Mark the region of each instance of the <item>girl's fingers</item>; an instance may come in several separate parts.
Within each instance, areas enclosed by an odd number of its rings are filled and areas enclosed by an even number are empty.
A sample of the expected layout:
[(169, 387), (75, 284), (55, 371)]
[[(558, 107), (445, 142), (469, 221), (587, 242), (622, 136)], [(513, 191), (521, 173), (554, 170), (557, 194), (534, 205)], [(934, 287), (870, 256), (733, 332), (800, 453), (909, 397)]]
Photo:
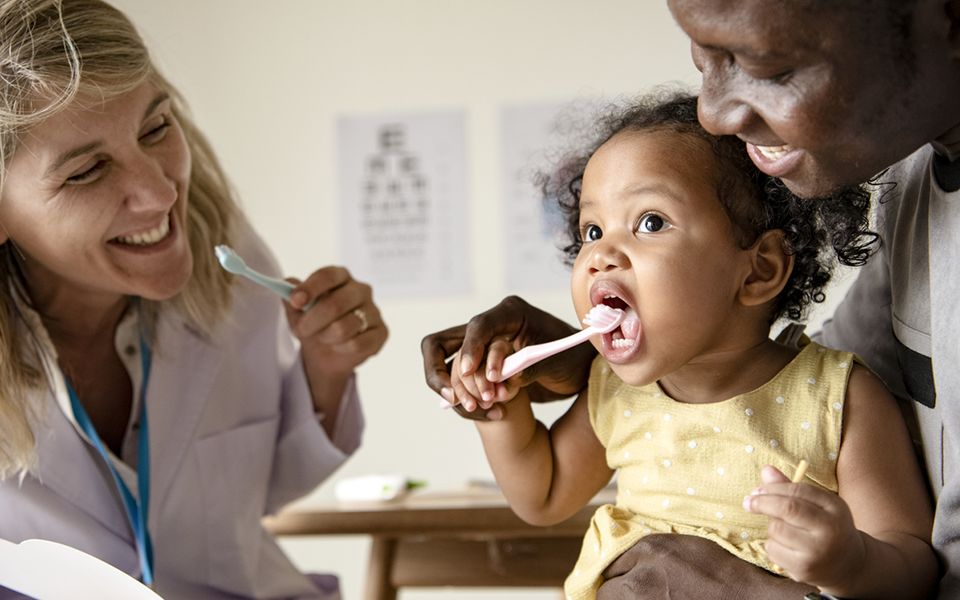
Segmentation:
[(468, 387), (464, 382), (472, 379), (468, 377), (465, 379), (455, 379), (453, 383), (453, 393), (456, 400), (455, 404), (459, 404), (466, 410), (471, 412), (479, 406), (480, 396)]
[(836, 495), (807, 484), (777, 483), (760, 486), (752, 491), (744, 500), (744, 508), (748, 511), (786, 520), (800, 526), (820, 512), (838, 515), (842, 503)]
[(791, 481), (785, 474), (775, 467), (766, 464), (761, 471), (761, 478), (764, 484), (787, 483)]
[(514, 351), (510, 340), (504, 336), (498, 336), (492, 339), (487, 349), (486, 361), (485, 376), (489, 381), (494, 382), (499, 380), (504, 358)]

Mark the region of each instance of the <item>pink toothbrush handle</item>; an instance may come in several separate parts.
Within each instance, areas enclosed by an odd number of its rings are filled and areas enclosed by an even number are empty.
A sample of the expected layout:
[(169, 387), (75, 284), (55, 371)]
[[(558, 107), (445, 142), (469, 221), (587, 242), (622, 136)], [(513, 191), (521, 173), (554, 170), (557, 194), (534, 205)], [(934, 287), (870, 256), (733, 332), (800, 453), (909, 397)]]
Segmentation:
[(581, 331), (566, 337), (551, 342), (529, 346), (522, 349), (504, 359), (503, 367), (499, 381), (503, 381), (533, 364), (585, 341), (594, 335), (601, 333), (599, 329), (592, 327), (587, 327)]

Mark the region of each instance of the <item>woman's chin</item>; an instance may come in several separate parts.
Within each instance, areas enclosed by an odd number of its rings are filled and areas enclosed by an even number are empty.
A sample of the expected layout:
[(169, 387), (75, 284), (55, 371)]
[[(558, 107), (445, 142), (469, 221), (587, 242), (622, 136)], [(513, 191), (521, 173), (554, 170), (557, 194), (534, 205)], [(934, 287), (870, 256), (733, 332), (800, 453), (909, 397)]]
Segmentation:
[(193, 263), (191, 258), (186, 267), (151, 278), (148, 284), (144, 285), (134, 294), (142, 298), (155, 301), (164, 301), (174, 298), (184, 290), (192, 277), (192, 273)]

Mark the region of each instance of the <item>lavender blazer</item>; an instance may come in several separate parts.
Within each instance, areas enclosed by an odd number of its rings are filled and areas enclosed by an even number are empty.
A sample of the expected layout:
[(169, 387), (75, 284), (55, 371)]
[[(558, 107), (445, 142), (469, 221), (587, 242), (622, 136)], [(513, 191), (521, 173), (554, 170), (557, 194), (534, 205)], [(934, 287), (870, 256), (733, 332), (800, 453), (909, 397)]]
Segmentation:
[[(342, 464), (359, 445), (363, 421), (353, 380), (345, 394), (335, 434), (330, 440), (318, 423), (297, 348), (277, 297), (243, 280), (236, 291), (232, 316), (210, 336), (194, 331), (173, 310), (161, 310), (147, 393), (151, 452), (151, 498), (148, 524), (155, 554), (155, 591), (165, 598), (216, 599), (239, 598), (323, 598), (306, 577), (299, 573), (260, 524), (261, 517), (312, 490)], [(0, 483), (0, 537), (15, 542), (37, 537), (67, 544), (98, 557), (135, 577), (140, 575), (133, 534), (102, 458), (77, 432), (57, 404), (54, 393), (63, 386), (59, 371), (50, 375), (56, 388), (35, 399), (45, 410), (43, 423), (35, 428), (39, 461), (37, 473), (19, 482), (13, 479)], [(263, 244), (250, 232), (236, 248), (252, 267), (276, 274), (277, 268)]]

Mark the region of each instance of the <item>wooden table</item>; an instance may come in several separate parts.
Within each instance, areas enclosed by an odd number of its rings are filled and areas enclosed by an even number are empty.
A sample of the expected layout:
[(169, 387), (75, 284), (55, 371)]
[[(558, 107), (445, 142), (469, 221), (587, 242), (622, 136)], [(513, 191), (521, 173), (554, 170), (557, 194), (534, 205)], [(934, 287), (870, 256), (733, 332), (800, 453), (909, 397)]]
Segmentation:
[(496, 489), (477, 489), (456, 493), (435, 493), (415, 490), (398, 499), (383, 502), (340, 504), (324, 506), (298, 505), (264, 520), (266, 527), (276, 535), (371, 535), (373, 539), (365, 591), (365, 600), (396, 600), (398, 588), (405, 587), (462, 586), (467, 587), (560, 587), (576, 561), (584, 534), (598, 505), (614, 502), (615, 491), (608, 488), (567, 521), (548, 527), (531, 526), (517, 517)]

